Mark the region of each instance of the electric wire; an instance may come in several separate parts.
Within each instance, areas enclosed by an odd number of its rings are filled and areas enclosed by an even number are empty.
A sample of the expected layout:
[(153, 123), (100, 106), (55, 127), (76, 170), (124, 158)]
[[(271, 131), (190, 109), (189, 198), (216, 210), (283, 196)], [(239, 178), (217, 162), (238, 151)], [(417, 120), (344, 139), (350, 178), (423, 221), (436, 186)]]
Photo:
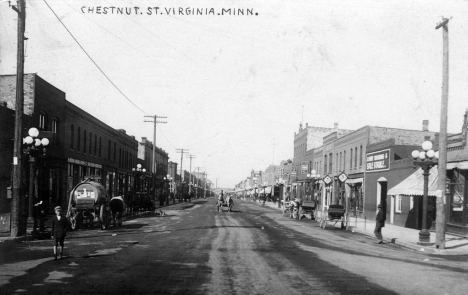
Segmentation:
[(78, 41), (71, 32), (66, 26), (47, 2), (46, 0), (43, 0), (58, 20), (70, 35), (73, 39), (87, 56), (91, 61), (104, 76), (115, 88), (121, 95), (125, 98), (134, 106), (139, 110), (146, 115), (148, 115), (146, 112), (139, 107), (126, 95), (123, 92), (107, 75), (101, 68), (93, 59), (84, 48)]

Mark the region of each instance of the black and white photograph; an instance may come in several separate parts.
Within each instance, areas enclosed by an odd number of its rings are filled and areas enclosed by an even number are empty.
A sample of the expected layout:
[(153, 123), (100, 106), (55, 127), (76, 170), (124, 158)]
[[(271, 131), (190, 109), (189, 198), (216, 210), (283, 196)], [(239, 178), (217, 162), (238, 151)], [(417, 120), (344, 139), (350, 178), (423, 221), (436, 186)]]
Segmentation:
[(0, 0), (0, 294), (344, 294), (426, 294), (463, 295), (468, 290), (468, 0)]

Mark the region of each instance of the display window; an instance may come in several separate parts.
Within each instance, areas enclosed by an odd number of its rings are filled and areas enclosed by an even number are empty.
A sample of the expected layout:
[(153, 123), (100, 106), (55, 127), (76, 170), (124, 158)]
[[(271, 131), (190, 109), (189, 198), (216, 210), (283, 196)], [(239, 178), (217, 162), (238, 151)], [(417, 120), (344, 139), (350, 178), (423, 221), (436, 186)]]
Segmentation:
[(453, 224), (462, 225), (462, 226), (466, 225), (468, 212), (466, 196), (466, 192), (467, 170), (455, 169), (448, 171), (447, 177), (446, 192), (449, 202), (449, 222)]

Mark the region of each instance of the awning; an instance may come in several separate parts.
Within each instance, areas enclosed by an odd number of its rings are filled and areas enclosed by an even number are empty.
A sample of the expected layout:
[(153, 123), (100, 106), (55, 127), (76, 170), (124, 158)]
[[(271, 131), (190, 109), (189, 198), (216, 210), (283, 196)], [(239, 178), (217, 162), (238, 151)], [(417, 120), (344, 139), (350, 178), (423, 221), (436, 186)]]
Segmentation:
[(468, 161), (464, 161), (460, 162), (457, 162), (447, 163), (447, 165), (446, 169), (449, 170), (456, 168), (466, 170), (468, 169)]
[[(423, 170), (420, 168), (417, 170), (407, 178), (394, 187), (390, 189), (387, 193), (389, 195), (396, 195), (419, 196), (423, 196), (424, 182)], [(435, 166), (430, 169), (429, 174), (430, 172), (428, 183), (428, 195), (432, 196), (441, 197), (441, 191), (437, 190), (438, 172), (438, 168), (439, 167)]]
[(348, 184), (361, 183), (363, 182), (363, 178), (361, 177), (362, 178), (347, 179), (346, 182)]

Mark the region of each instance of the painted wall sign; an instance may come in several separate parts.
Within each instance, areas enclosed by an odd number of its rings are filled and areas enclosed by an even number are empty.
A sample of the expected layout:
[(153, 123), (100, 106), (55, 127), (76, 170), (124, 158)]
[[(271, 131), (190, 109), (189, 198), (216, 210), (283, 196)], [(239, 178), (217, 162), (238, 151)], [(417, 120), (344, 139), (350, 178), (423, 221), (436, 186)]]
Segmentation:
[(390, 168), (390, 149), (386, 149), (386, 150), (377, 151), (377, 152), (368, 153), (366, 156), (366, 172), (374, 172), (378, 171), (389, 170)]
[(307, 161), (303, 161), (301, 164), (301, 174), (307, 174), (308, 172), (308, 163)]

